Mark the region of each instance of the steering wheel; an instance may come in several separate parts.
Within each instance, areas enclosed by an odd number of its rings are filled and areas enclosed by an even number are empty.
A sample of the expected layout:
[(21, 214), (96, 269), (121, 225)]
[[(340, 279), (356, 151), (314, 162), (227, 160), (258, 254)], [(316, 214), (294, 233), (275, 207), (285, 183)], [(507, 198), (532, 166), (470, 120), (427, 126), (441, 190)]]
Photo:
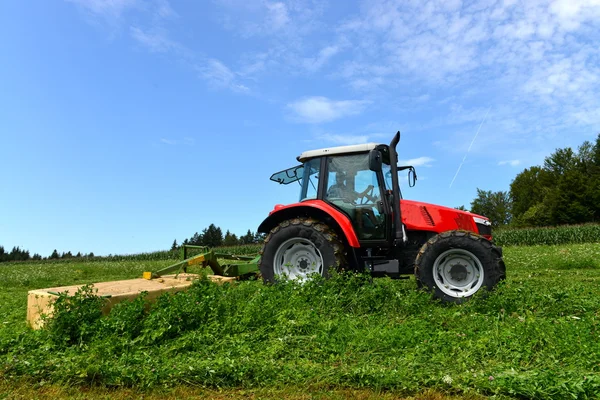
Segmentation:
[(373, 185), (369, 185), (363, 192), (359, 193), (358, 194), (358, 198), (356, 199), (360, 201), (359, 203), (360, 205), (364, 205), (368, 203), (370, 201), (371, 203), (375, 203), (376, 199), (373, 194), (374, 194), (374, 187)]

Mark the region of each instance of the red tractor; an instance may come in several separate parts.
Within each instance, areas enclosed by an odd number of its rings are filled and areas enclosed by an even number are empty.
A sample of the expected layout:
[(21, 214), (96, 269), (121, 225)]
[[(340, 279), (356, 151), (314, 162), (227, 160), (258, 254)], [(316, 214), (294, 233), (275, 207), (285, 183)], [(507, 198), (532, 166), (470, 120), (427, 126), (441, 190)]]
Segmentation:
[(257, 230), (267, 234), (259, 263), (259, 268), (265, 282), (274, 282), (278, 276), (302, 280), (314, 273), (327, 277), (332, 270), (347, 269), (395, 278), (414, 273), (419, 285), (433, 291), (435, 297), (447, 302), (459, 302), (472, 296), (483, 288), (490, 290), (506, 276), (501, 247), (493, 246), (490, 220), (486, 217), (446, 207), (402, 199), (398, 179), (398, 171), (408, 170), (409, 185), (414, 186), (417, 176), (413, 166), (398, 166), (396, 147), (400, 139), (399, 131), (389, 145), (381, 144), (368, 144), (336, 147), (304, 152), (297, 158), (302, 164), (271, 175), (271, 180), (283, 184), (300, 182), (300, 202), (288, 205), (277, 205)]

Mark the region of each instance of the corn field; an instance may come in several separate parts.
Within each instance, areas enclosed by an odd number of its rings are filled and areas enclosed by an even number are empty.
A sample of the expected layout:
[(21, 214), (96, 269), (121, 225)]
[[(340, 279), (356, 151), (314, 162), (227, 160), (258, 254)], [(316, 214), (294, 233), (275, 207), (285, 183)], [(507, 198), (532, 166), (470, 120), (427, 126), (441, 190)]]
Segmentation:
[(494, 231), (494, 240), (497, 245), (502, 246), (523, 246), (546, 245), (580, 244), (585, 243), (595, 243), (600, 242), (600, 225), (592, 224), (584, 225), (569, 225), (554, 227), (517, 229), (505, 229)]

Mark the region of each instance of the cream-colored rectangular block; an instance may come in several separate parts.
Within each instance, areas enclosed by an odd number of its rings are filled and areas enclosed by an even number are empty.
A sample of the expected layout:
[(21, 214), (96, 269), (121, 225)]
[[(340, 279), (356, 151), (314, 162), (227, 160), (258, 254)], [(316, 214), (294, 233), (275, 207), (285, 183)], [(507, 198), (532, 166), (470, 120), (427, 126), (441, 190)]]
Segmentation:
[[(126, 300), (132, 300), (144, 292), (148, 292), (144, 300), (151, 302), (165, 292), (177, 292), (187, 289), (199, 275), (193, 274), (180, 274), (176, 277), (170, 274), (153, 280), (141, 279), (136, 279), (106, 282), (94, 283), (93, 286), (98, 296), (106, 296), (106, 303), (103, 308), (103, 314), (107, 314), (114, 305)], [(83, 285), (68, 286), (33, 290), (28, 292), (27, 322), (34, 329), (40, 329), (43, 324), (42, 315), (52, 316), (53, 311), (53, 304), (57, 297), (54, 293), (62, 293), (66, 292), (70, 295), (74, 295)], [(208, 278), (218, 283), (234, 281), (236, 278), (209, 275)]]

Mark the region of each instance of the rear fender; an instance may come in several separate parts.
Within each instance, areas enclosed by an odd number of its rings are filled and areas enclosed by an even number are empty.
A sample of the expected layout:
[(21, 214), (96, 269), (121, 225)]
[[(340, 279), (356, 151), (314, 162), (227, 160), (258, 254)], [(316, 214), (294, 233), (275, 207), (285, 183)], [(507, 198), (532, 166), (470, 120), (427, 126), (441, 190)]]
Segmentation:
[(282, 221), (298, 217), (312, 217), (324, 222), (341, 235), (341, 239), (351, 247), (356, 248), (360, 248), (359, 241), (349, 218), (344, 214), (330, 205), (320, 200), (310, 200), (302, 202), (283, 206), (277, 205), (267, 218), (260, 224), (257, 230), (261, 233), (268, 233)]

